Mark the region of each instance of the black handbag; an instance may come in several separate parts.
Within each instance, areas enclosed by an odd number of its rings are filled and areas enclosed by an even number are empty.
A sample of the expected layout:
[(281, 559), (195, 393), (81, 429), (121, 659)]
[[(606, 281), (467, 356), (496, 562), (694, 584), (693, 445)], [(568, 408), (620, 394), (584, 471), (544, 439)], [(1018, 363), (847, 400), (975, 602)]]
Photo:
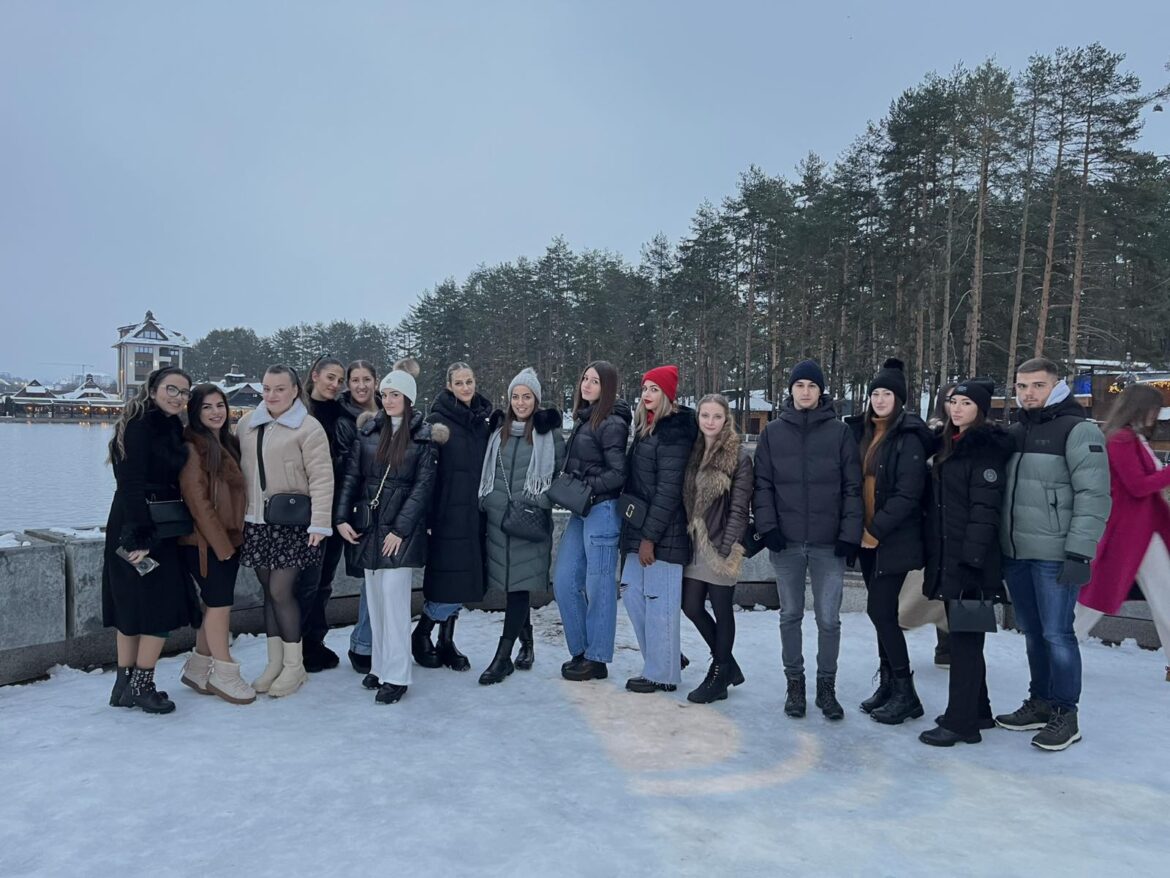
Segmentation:
[(190, 535), (194, 530), (194, 521), (188, 508), (182, 500), (168, 500), (160, 501), (147, 499), (147, 505), (149, 514), (153, 527), (155, 538), (160, 539), (170, 539)]
[(763, 541), (761, 536), (756, 529), (754, 520), (750, 520), (743, 536), (740, 541), (744, 549), (744, 557), (750, 559), (765, 549), (766, 545)]
[[(589, 514), (593, 503), (592, 488), (576, 475), (563, 471), (552, 483), (546, 494), (551, 502), (583, 518)], [(578, 426), (570, 438), (565, 456), (567, 462), (577, 434)]]
[(547, 510), (525, 500), (513, 498), (507, 474), (502, 465), (500, 471), (503, 478), (508, 498), (501, 524), (501, 530), (508, 536), (530, 542), (544, 542), (552, 536), (551, 517)]
[(644, 524), (648, 510), (648, 503), (635, 495), (624, 492), (618, 499), (618, 510), (622, 519), (636, 529), (640, 529)]
[[(263, 499), (263, 516), (266, 524), (300, 528), (307, 528), (311, 523), (312, 518), (311, 499), (308, 495), (292, 493), (279, 493)], [(266, 481), (263, 451), (265, 424), (258, 428), (257, 451), (261, 489), (266, 494)]]
[(947, 600), (947, 614), (949, 630), (953, 632), (980, 633), (994, 633), (997, 629), (994, 606), (991, 602), (981, 598), (960, 598)]

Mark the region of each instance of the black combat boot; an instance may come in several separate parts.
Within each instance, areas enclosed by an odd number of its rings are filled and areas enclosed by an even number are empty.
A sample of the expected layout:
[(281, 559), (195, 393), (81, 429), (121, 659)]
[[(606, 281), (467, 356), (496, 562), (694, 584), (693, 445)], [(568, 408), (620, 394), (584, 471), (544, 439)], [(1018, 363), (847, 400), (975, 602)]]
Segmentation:
[(513, 643), (509, 638), (501, 637), (498, 642), (497, 651), (492, 661), (479, 678), (479, 684), (484, 685), (489, 685), (501, 682), (514, 671), (514, 667), (511, 657)]
[(516, 657), (514, 665), (517, 670), (531, 670), (534, 664), (534, 641), (532, 623), (528, 620), (521, 630), (519, 637), (520, 649)]
[(420, 616), (411, 636), (411, 646), (413, 658), (420, 666), (428, 668), (438, 668), (443, 664), (431, 639), (431, 632), (436, 623), (424, 612)]
[(806, 680), (804, 674), (787, 675), (787, 696), (783, 710), (788, 717), (799, 718), (806, 716)]
[(871, 712), (871, 718), (880, 723), (893, 725), (900, 724), (909, 719), (921, 718), (924, 714), (924, 709), (916, 693), (911, 672), (907, 669), (904, 676), (896, 675), (891, 678), (891, 694), (885, 704)]
[(128, 706), (140, 708), (147, 713), (160, 714), (166, 714), (174, 711), (176, 706), (165, 694), (157, 691), (154, 681), (154, 668), (144, 669), (135, 667), (133, 671), (128, 688), (123, 696), (123, 703), (129, 702)]
[(837, 699), (835, 693), (835, 676), (817, 676), (817, 691), (815, 703), (817, 707), (821, 709), (825, 717), (831, 720), (840, 720), (844, 718), (844, 711)]
[(440, 624), (440, 631), (436, 651), (441, 665), (456, 671), (466, 671), (470, 669), (470, 660), (458, 650), (454, 642), (454, 632), (457, 620), (457, 615), (452, 615)]
[(879, 665), (878, 680), (878, 686), (872, 696), (861, 703), (860, 708), (863, 712), (870, 713), (882, 706), (889, 700), (891, 692), (891, 670), (888, 664), (884, 661)]

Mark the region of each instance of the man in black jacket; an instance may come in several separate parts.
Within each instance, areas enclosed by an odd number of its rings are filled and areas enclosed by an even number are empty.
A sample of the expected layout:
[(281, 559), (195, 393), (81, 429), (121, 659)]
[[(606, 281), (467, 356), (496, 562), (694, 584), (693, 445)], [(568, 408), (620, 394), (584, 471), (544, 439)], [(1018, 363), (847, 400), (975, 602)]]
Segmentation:
[(760, 436), (755, 457), (755, 490), (753, 502), (756, 529), (771, 552), (781, 607), (780, 624), (783, 660), (788, 687), (785, 714), (801, 718), (806, 712), (805, 680), (801, 628), (804, 616), (806, 574), (811, 574), (814, 608), (818, 629), (817, 680), (816, 704), (829, 719), (841, 719), (845, 714), (835, 695), (835, 680), (840, 643), (840, 616), (845, 562), (854, 563), (862, 537), (863, 519), (859, 450), (849, 428), (837, 419), (831, 401), (824, 396), (824, 375), (816, 361), (806, 360), (794, 366), (789, 379), (789, 400)]

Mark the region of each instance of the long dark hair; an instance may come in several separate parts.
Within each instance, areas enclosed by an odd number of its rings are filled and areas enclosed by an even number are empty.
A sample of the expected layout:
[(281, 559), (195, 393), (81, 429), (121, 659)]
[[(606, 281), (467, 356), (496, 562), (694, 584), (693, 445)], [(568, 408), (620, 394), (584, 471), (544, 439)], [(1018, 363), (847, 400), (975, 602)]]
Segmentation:
[(334, 355), (321, 354), (310, 367), (307, 380), (303, 389), (302, 400), (307, 407), (311, 406), (312, 398), (312, 393), (314, 389), (314, 374), (330, 366), (335, 366), (339, 368), (345, 373), (348, 381), (348, 375), (344, 363)]
[(1125, 387), (1113, 406), (1104, 425), (1104, 434), (1109, 436), (1121, 429), (1128, 427), (1149, 439), (1153, 432), (1153, 427), (1147, 424), (1151, 412), (1157, 413), (1163, 406), (1163, 398), (1160, 390), (1148, 384), (1134, 383)]
[(404, 462), (412, 440), (411, 431), (411, 424), (413, 417), (413, 407), (409, 399), (403, 395), (404, 408), (400, 428), (395, 431), (389, 414), (378, 415), (385, 418), (382, 428), (375, 459), (382, 468), (398, 469)]
[(191, 376), (179, 366), (166, 366), (151, 372), (146, 379), (138, 388), (136, 395), (125, 403), (109, 444), (107, 463), (119, 462), (126, 457), (124, 436), (126, 427), (131, 421), (144, 416), (152, 409), (156, 407), (150, 396), (151, 392), (157, 390), (163, 378), (172, 375), (178, 375), (186, 379), (190, 387), (193, 383)]
[[(941, 447), (936, 456), (936, 463), (941, 463), (950, 457), (956, 446), (956, 434), (958, 430), (952, 421), (948, 412), (946, 420), (942, 428)], [(977, 409), (976, 418), (965, 432), (970, 432), (983, 426), (988, 421), (982, 410)], [(953, 395), (949, 393), (948, 398)]]
[(591, 368), (597, 372), (601, 387), (601, 392), (591, 415), (591, 426), (597, 430), (607, 417), (612, 413), (617, 396), (619, 377), (617, 369), (608, 361), (597, 360), (590, 363), (582, 370), (574, 390), (572, 410), (575, 418), (579, 411), (590, 404), (581, 397), (580, 386), (585, 374)]
[[(213, 475), (220, 473), (222, 466), (222, 454), (225, 450), (238, 464), (241, 459), (240, 442), (231, 429), (231, 412), (227, 396), (221, 388), (213, 384), (205, 383), (193, 388), (187, 407), (188, 422), (187, 431), (189, 435), (198, 436), (205, 440), (208, 451), (209, 472)], [(202, 423), (201, 408), (207, 397), (215, 394), (223, 399), (228, 416), (218, 432), (213, 432)]]
[(895, 395), (894, 407), (886, 419), (887, 428), (879, 439), (877, 445), (873, 444), (875, 433), (875, 416), (871, 397), (868, 403), (863, 418), (863, 433), (860, 445), (860, 449), (865, 473), (869, 474), (876, 449), (889, 434), (889, 429), (903, 412), (904, 405)]

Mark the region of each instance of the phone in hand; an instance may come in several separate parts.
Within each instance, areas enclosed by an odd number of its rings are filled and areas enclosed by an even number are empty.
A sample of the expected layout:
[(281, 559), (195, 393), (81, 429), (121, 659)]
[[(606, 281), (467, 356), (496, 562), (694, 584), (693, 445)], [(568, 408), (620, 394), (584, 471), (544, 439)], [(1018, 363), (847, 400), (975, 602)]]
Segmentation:
[(145, 576), (160, 566), (159, 562), (152, 558), (147, 556), (137, 563), (130, 561), (129, 552), (120, 546), (116, 551), (117, 555), (131, 564), (140, 576)]

